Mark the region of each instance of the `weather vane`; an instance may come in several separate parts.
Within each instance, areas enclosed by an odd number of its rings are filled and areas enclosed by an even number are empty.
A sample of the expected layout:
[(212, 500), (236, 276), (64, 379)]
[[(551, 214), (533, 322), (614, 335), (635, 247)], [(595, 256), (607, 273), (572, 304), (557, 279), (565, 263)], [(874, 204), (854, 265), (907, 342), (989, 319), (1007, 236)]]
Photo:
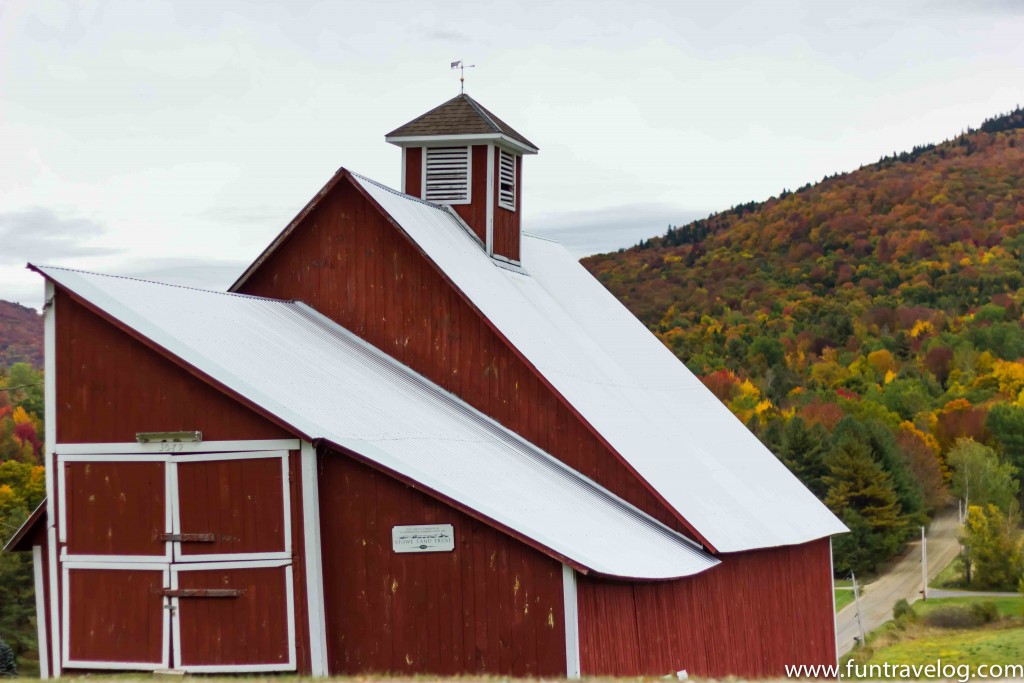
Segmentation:
[(453, 70), (457, 69), (460, 70), (460, 94), (464, 94), (464, 72), (465, 68), (475, 68), (476, 65), (465, 65), (462, 59), (455, 61), (451, 62), (451, 69)]

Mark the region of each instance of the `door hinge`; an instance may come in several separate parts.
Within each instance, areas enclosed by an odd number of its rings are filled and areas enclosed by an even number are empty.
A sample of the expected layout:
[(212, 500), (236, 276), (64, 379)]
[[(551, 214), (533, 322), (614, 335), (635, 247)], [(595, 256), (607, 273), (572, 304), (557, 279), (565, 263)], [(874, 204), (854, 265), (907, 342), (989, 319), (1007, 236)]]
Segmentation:
[(177, 598), (233, 598), (244, 594), (244, 589), (165, 589), (161, 592), (164, 597)]
[(172, 542), (190, 542), (211, 543), (215, 541), (215, 535), (211, 533), (162, 533), (157, 535), (157, 540), (163, 542), (171, 541)]

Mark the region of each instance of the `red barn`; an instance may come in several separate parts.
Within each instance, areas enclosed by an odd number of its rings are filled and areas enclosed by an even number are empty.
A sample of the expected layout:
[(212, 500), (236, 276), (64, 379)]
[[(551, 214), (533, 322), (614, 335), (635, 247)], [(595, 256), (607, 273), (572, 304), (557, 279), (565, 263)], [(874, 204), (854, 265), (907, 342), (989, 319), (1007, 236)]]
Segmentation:
[(641, 675), (781, 676), (785, 665), (835, 662), (830, 536), (846, 530), (708, 390), (557, 243), (522, 231), (523, 158), (538, 148), (467, 95), (458, 96), (386, 136), (402, 149), (402, 192), (340, 169), (230, 289), (222, 293), (34, 265), (45, 280), (47, 502), (7, 547), (34, 551), (43, 675), (82, 670), (237, 672), (489, 674), (517, 676)]

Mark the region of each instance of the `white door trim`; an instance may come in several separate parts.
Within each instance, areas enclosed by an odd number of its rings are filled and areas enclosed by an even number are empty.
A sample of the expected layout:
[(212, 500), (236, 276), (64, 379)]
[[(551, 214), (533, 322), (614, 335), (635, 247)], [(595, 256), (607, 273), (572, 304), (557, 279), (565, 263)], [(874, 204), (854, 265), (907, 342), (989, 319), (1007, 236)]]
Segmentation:
[[(47, 499), (47, 543), (48, 547), (50, 600), (49, 623), (53, 653), (52, 658), (52, 675), (57, 678), (61, 676), (60, 607), (58, 543), (56, 530), (57, 516), (54, 506), (59, 510), (61, 506), (55, 494), (56, 484), (54, 476), (57, 420), (56, 409), (56, 329), (55, 284), (47, 278), (44, 287), (44, 432), (45, 479)], [(39, 622), (46, 622), (44, 615), (36, 614)]]
[(38, 642), (37, 649), (39, 657), (40, 673), (40, 678), (45, 679), (50, 678), (49, 671), (49, 656), (46, 632), (46, 620), (45, 616), (43, 563), (42, 546), (35, 544), (32, 548), (35, 601), (35, 605), (37, 616), (37, 636)]
[(301, 453), (301, 478), (304, 551), (305, 560), (304, 567), (306, 582), (310, 640), (311, 674), (316, 677), (328, 675), (325, 607), (323, 585), (322, 551), (320, 527), (319, 486), (316, 448), (309, 442), (303, 442)]
[(139, 563), (95, 562), (63, 561), (62, 566), (62, 573), (64, 589), (62, 604), (64, 613), (62, 641), (63, 657), (62, 665), (67, 668), (151, 671), (169, 667), (170, 643), (170, 610), (163, 609), (162, 620), (162, 662), (135, 662), (70, 660), (70, 593), (68, 589), (70, 569), (79, 569), (161, 571), (163, 576), (163, 584), (165, 588), (169, 586), (170, 574), (169, 565), (161, 562)]
[(566, 677), (570, 679), (577, 679), (581, 678), (580, 663), (579, 630), (576, 575), (575, 570), (563, 563), (562, 567), (563, 587), (563, 610), (565, 629)]
[(203, 563), (246, 559), (255, 560), (292, 559), (291, 502), (289, 460), (289, 450), (276, 451), (235, 453), (227, 454), (175, 455), (168, 456), (169, 470), (173, 472), (174, 484), (171, 527), (174, 533), (182, 533), (180, 520), (181, 504), (178, 483), (177, 463), (211, 462), (230, 460), (250, 460), (276, 457), (281, 459), (282, 497), (283, 504), (282, 515), (283, 546), (281, 550), (251, 553), (194, 554), (182, 555), (180, 542), (173, 542), (173, 561), (185, 563)]
[(299, 450), (301, 441), (297, 439), (277, 439), (269, 440), (207, 441), (139, 444), (135, 442), (95, 443), (80, 443), (56, 444), (55, 452), (68, 455), (116, 454), (133, 454), (206, 453), (281, 450)]
[(109, 559), (119, 562), (142, 563), (163, 560), (167, 562), (205, 562), (241, 559), (290, 559), (292, 555), (291, 504), (289, 461), (289, 450), (232, 453), (174, 454), (165, 453), (116, 455), (107, 453), (97, 454), (58, 454), (56, 458), (57, 464), (57, 489), (59, 497), (59, 511), (58, 530), (60, 542), (67, 543), (67, 530), (66, 477), (64, 464), (70, 462), (163, 462), (165, 467), (165, 533), (180, 533), (180, 508), (177, 469), (177, 463), (274, 458), (281, 458), (282, 495), (283, 505), (282, 516), (283, 546), (281, 550), (258, 553), (238, 553), (181, 555), (180, 542), (166, 542), (164, 555), (81, 555), (69, 554), (66, 547), (61, 548), (60, 557), (61, 561), (97, 562)]
[[(164, 531), (169, 533), (173, 531), (172, 524), (173, 519), (172, 508), (174, 502), (171, 488), (169, 483), (174, 473), (165, 456), (139, 455), (75, 455), (57, 454), (55, 458), (56, 462), (59, 517), (58, 522), (58, 536), (61, 543), (67, 543), (67, 490), (65, 464), (69, 462), (164, 462), (165, 500), (165, 510)], [(165, 553), (161, 555), (132, 556), (124, 555), (77, 555), (68, 553), (66, 545), (60, 549), (60, 561), (104, 561), (109, 558), (121, 562), (140, 562), (171, 561), (172, 557), (170, 544), (165, 544)]]
[(175, 670), (194, 673), (257, 672), (290, 671), (296, 670), (296, 652), (294, 586), (293, 569), (290, 560), (269, 560), (265, 561), (246, 561), (179, 564), (170, 565), (170, 588), (178, 588), (178, 573), (184, 571), (214, 571), (222, 569), (247, 569), (285, 567), (285, 585), (288, 647), (289, 657), (288, 662), (279, 664), (266, 664), (190, 665), (181, 665), (182, 660), (180, 626), (181, 622), (179, 598), (171, 598), (172, 610), (178, 615), (173, 622)]

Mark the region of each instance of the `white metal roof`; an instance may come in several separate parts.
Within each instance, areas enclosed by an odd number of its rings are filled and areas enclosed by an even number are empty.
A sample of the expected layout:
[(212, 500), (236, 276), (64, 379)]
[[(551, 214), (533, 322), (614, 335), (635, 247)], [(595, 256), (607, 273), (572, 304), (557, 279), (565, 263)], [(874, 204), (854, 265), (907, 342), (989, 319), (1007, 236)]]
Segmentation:
[(684, 538), (358, 338), (304, 304), (207, 291), (51, 267), (38, 268), (48, 278), (311, 438), (322, 438), (350, 450), (478, 512), (595, 572), (620, 577), (659, 579), (697, 574), (719, 562)]
[(397, 192), (368, 179), (355, 176), (364, 188), (502, 333), (639, 474), (720, 553), (801, 543), (847, 531), (845, 527), (684, 365), (557, 242), (525, 233), (522, 242), (522, 269), (511, 268), (489, 258), (448, 210)]

